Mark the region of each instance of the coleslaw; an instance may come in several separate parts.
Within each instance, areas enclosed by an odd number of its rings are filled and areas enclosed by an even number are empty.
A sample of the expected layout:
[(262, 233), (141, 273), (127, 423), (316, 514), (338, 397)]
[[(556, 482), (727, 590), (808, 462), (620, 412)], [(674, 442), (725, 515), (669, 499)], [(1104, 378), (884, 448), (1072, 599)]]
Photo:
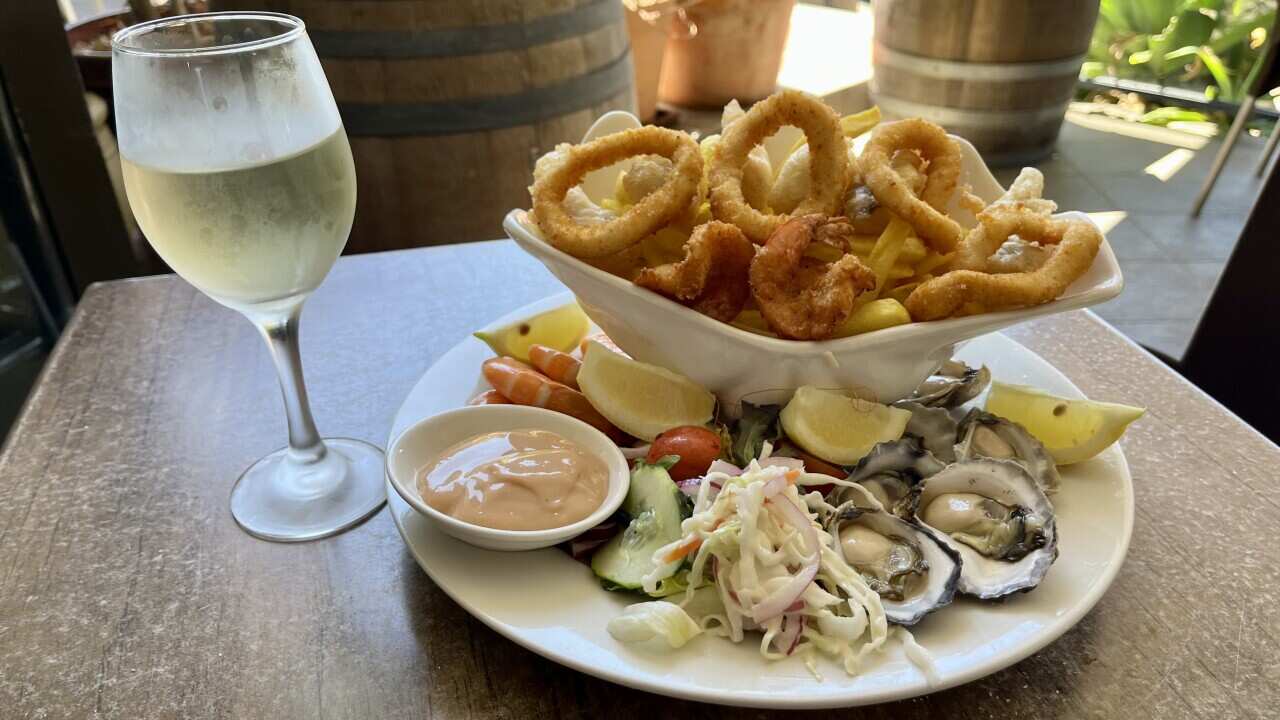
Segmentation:
[[(804, 470), (802, 460), (772, 456), (767, 442), (759, 459), (751, 461), (744, 470), (720, 460), (696, 483), (693, 514), (681, 523), (681, 537), (654, 552), (655, 569), (643, 577), (644, 591), (654, 593), (662, 582), (678, 578), (686, 587), (679, 601), (656, 600), (633, 605), (609, 624), (608, 631), (621, 642), (639, 642), (660, 638), (674, 649), (703, 631), (741, 643), (752, 630), (762, 632), (758, 651), (768, 659), (800, 656), (814, 676), (820, 678), (815, 659), (819, 653), (836, 659), (850, 675), (857, 673), (864, 658), (884, 646), (890, 630), (879, 596), (845, 560), (835, 540), (818, 521), (835, 510), (818, 491), (801, 492), (805, 487), (836, 484), (863, 489), (853, 483)], [(928, 653), (910, 639), (908, 657), (930, 677), (934, 674)], [(695, 486), (689, 482), (682, 489), (692, 494)]]

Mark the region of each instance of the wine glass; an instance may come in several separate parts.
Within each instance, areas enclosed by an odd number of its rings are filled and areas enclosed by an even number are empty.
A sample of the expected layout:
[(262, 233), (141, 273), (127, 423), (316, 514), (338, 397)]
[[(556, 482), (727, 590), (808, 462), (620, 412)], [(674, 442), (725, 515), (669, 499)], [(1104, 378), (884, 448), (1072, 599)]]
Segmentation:
[(257, 461), (240, 476), (231, 492), (231, 511), (238, 524), (253, 536), (276, 541), (304, 541), (339, 533), (373, 514), (385, 502), (383, 451), (357, 439), (319, 437), (304, 386), (298, 339), (299, 316), (305, 299), (322, 282), (346, 243), (356, 207), (355, 170), (348, 142), (327, 81), (301, 20), (288, 15), (262, 12), (227, 12), (164, 18), (126, 28), (112, 38), (115, 109), (124, 178), (130, 204), (149, 242), (171, 268), (210, 298), (247, 316), (265, 337), (278, 372), (288, 420), (288, 446)]

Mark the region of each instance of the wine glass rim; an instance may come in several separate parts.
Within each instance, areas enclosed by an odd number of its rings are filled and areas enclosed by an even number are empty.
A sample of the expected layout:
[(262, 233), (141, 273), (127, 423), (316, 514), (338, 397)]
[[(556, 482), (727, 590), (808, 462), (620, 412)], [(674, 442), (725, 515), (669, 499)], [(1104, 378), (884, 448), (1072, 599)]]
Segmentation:
[[(190, 14), (155, 19), (136, 24), (118, 31), (111, 37), (111, 46), (113, 51), (131, 55), (155, 57), (186, 57), (237, 53), (269, 47), (292, 41), (305, 32), (305, 23), (299, 18), (289, 14), (263, 11), (228, 11)], [(280, 34), (252, 40), (195, 48), (149, 49), (128, 44), (132, 38), (164, 27), (186, 24), (195, 21), (238, 20), (270, 20), (277, 21), (288, 27)]]

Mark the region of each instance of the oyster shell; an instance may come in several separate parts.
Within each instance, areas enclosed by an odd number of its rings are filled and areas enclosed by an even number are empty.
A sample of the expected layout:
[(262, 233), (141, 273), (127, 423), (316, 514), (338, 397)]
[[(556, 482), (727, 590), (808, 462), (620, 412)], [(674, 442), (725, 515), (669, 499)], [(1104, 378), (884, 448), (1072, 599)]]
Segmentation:
[(958, 443), (955, 448), (955, 455), (960, 460), (983, 458), (1011, 460), (1023, 466), (1032, 476), (1043, 491), (1048, 494), (1055, 493), (1061, 481), (1054, 461), (1041, 442), (1019, 424), (975, 408), (968, 413), (959, 424)]
[(834, 512), (826, 525), (845, 560), (862, 575), (870, 587), (880, 595), (887, 620), (902, 625), (912, 625), (929, 613), (950, 603), (953, 598), (961, 572), (959, 556), (929, 530), (882, 511), (861, 509), (847, 502)]
[[(888, 511), (901, 517), (909, 517), (911, 513), (911, 491), (921, 480), (942, 470), (946, 465), (922, 447), (920, 439), (907, 437), (896, 441), (878, 443), (853, 469), (847, 479), (862, 486)], [(853, 501), (862, 507), (866, 505), (861, 494), (842, 491), (837, 497), (840, 502)]]
[(947, 463), (957, 460), (955, 447), (958, 435), (958, 423), (946, 408), (926, 406), (913, 401), (898, 401), (894, 406), (911, 411), (912, 415), (904, 431), (905, 435), (912, 436), (920, 439), (924, 448), (940, 460)]
[(959, 587), (960, 592), (991, 600), (1037, 586), (1057, 556), (1056, 520), (1053, 507), (1032, 476), (1019, 464), (1009, 460), (975, 459), (956, 463), (921, 482), (913, 492), (914, 517), (919, 524), (932, 530), (963, 559)]
[(991, 383), (991, 373), (985, 366), (975, 369), (958, 360), (948, 360), (933, 374), (926, 379), (907, 400), (931, 407), (955, 408), (976, 397)]

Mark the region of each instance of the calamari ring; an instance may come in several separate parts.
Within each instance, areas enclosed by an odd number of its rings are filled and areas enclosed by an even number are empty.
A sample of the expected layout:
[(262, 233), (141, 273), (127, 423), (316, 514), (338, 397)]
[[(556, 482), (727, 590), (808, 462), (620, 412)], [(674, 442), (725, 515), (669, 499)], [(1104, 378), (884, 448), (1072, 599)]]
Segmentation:
[(749, 296), (748, 273), (756, 248), (737, 227), (726, 223), (711, 221), (697, 227), (684, 247), (683, 260), (642, 270), (634, 279), (635, 284), (679, 301), (697, 311), (722, 322), (730, 322), (741, 312)]
[[(879, 204), (871, 190), (864, 184), (855, 184), (847, 194), (844, 206), (844, 215), (849, 218), (856, 232), (865, 235), (878, 235), (884, 232), (893, 216), (887, 208)], [(919, 196), (928, 180), (924, 170), (925, 162), (914, 150), (899, 150), (893, 154), (890, 164), (902, 179), (904, 184), (914, 196)]]
[[(710, 199), (713, 217), (737, 226), (754, 242), (763, 243), (794, 215), (820, 214), (833, 216), (840, 206), (849, 176), (845, 141), (836, 112), (818, 99), (796, 90), (783, 90), (753, 105), (743, 118), (734, 122), (724, 131), (710, 169)], [(766, 214), (750, 206), (743, 195), (744, 167), (751, 149), (782, 127), (788, 125), (800, 128), (805, 134), (810, 149), (809, 192), (790, 215)]]
[[(950, 271), (917, 287), (907, 299), (905, 304), (913, 320), (924, 321), (1038, 305), (1054, 300), (1089, 269), (1101, 245), (1102, 235), (1092, 223), (1084, 220), (1051, 218), (1027, 209), (1014, 207), (990, 209), (979, 217), (980, 224), (970, 231), (957, 250)], [(1013, 233), (1025, 240), (1052, 247), (1046, 260), (1039, 268), (1026, 272), (993, 274), (988, 260)]]
[[(957, 222), (943, 213), (957, 187), (961, 169), (961, 153), (959, 147), (939, 125), (915, 117), (876, 126), (858, 162), (864, 181), (874, 194), (877, 202), (912, 226), (920, 237), (928, 242), (932, 248), (941, 253), (950, 253), (962, 238), (963, 230)], [(925, 185), (918, 198), (911, 191), (907, 182), (891, 163), (895, 151), (914, 148), (928, 162)]]
[(772, 330), (782, 337), (800, 340), (821, 340), (830, 338), (853, 311), (855, 298), (862, 292), (875, 286), (877, 277), (856, 255), (848, 254), (829, 264), (805, 258), (805, 248), (827, 235), (846, 233), (824, 230), (827, 223), (848, 224), (843, 218), (831, 220), (821, 215), (808, 215), (791, 219), (780, 227), (757, 254), (750, 267), (750, 289), (761, 313)]
[[(810, 155), (808, 144), (799, 147), (784, 161), (771, 185), (766, 187), (768, 208), (777, 213), (792, 213), (810, 192)], [(861, 177), (857, 170), (857, 154), (851, 141), (846, 140), (849, 175), (847, 186), (850, 190), (855, 187), (861, 185)], [(753, 207), (762, 207), (751, 201), (752, 195), (751, 174), (744, 174), (743, 187), (745, 196)]]
[[(548, 242), (560, 250), (579, 258), (595, 258), (617, 253), (633, 245), (685, 212), (697, 192), (702, 173), (702, 157), (696, 142), (687, 134), (663, 128), (647, 126), (610, 135), (567, 149), (563, 161), (535, 181), (531, 191), (534, 215), (539, 228)], [(633, 155), (661, 155), (672, 161), (674, 169), (665, 183), (639, 201), (616, 219), (601, 224), (585, 225), (573, 219), (565, 209), (563, 201), (568, 192), (579, 184), (588, 172), (609, 166)]]

